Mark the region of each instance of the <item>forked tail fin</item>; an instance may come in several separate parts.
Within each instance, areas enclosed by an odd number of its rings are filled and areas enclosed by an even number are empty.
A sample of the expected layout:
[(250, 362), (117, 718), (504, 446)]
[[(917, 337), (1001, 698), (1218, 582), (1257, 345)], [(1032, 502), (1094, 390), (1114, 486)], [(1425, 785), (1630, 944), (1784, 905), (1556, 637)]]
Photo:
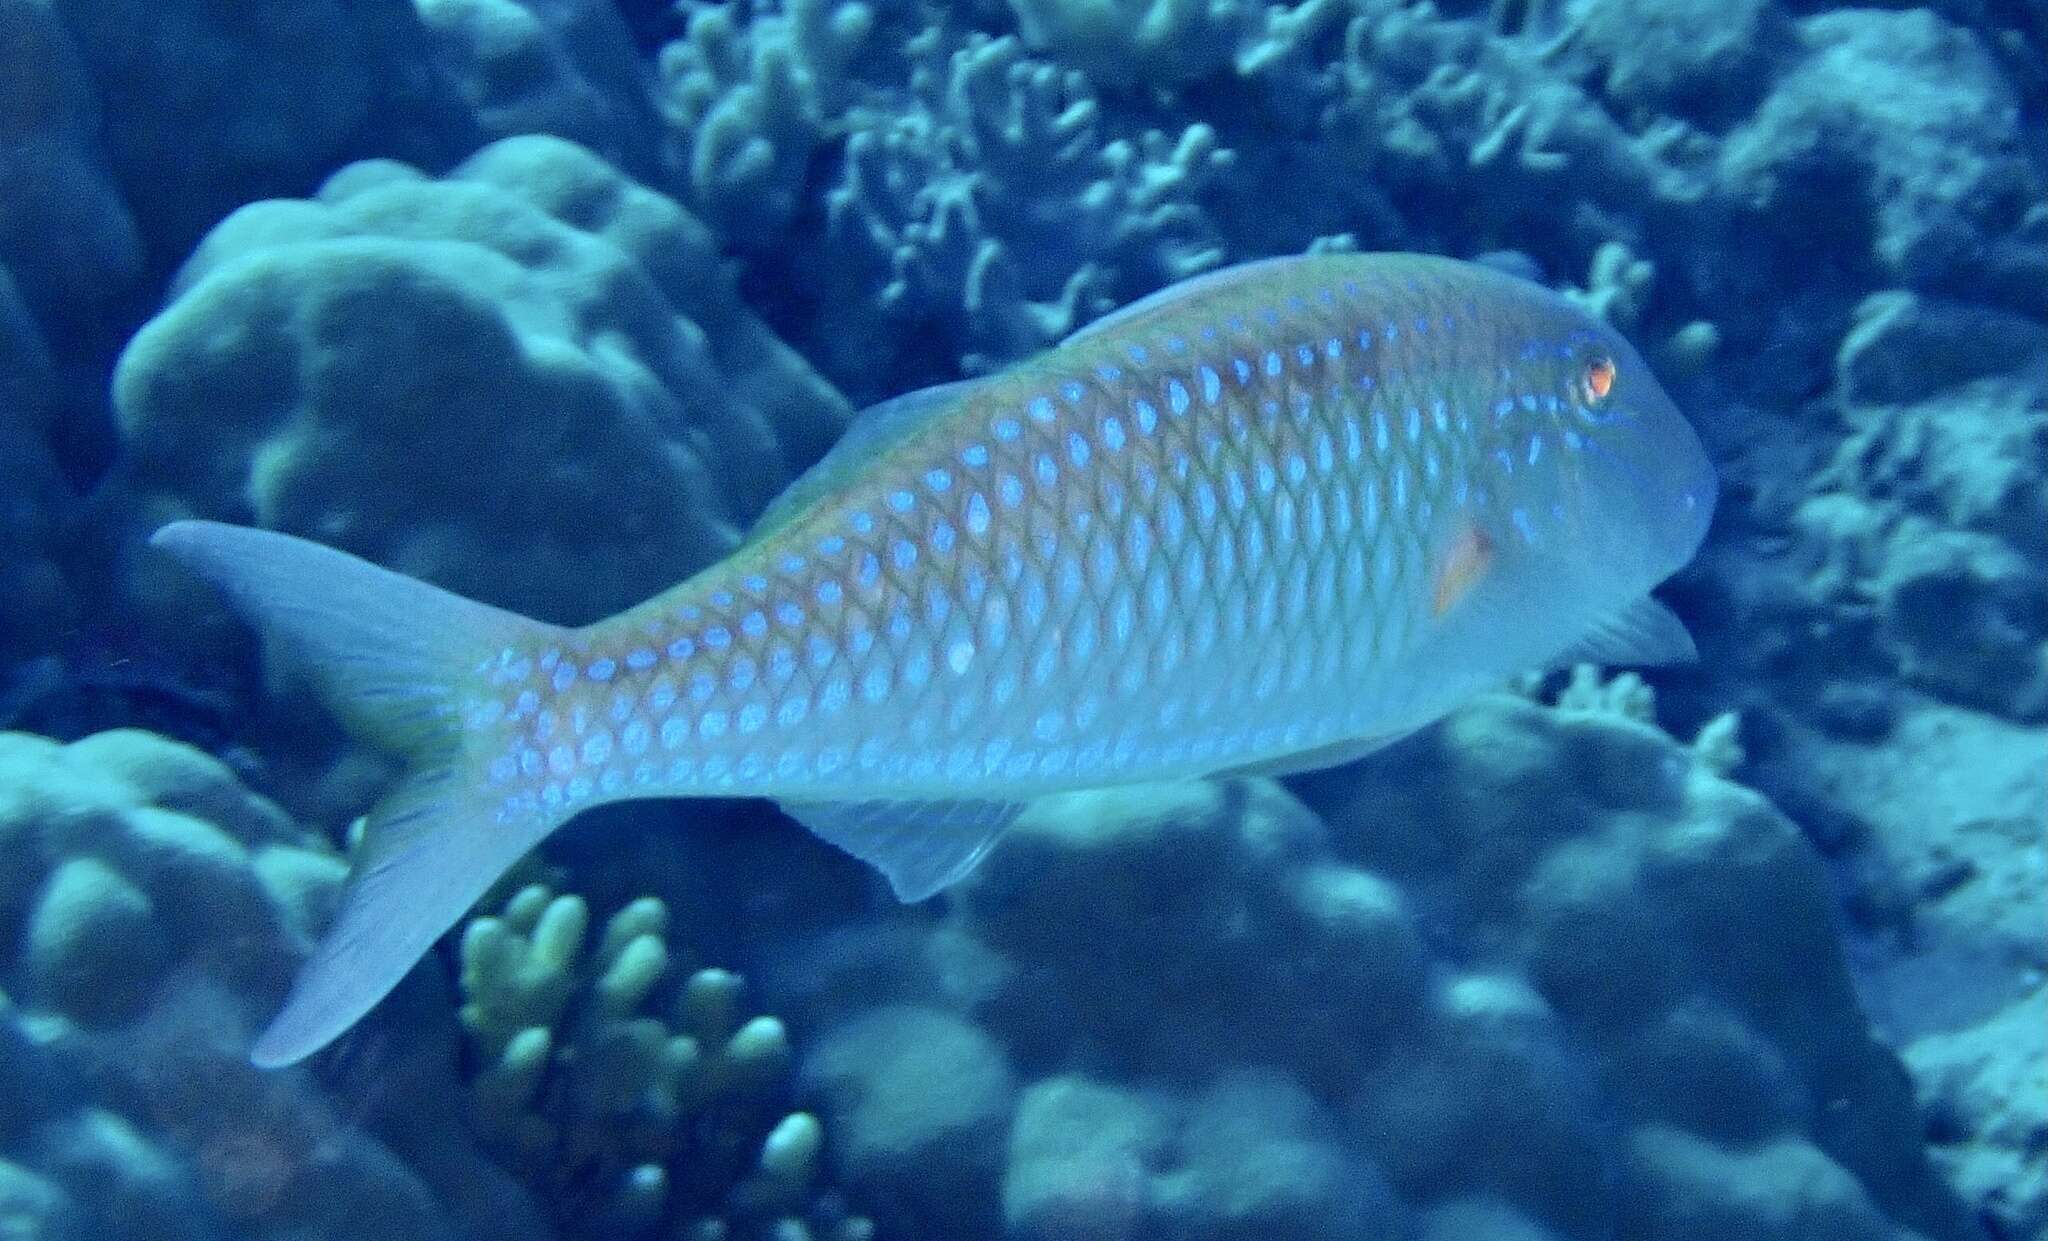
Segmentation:
[(221, 588), (250, 622), (282, 644), (308, 672), (316, 691), (355, 733), (406, 758), (408, 774), (369, 814), (363, 842), (338, 918), (298, 978), (282, 1012), (254, 1044), (251, 1058), (261, 1066), (296, 1062), (333, 1040), (379, 1002), (497, 878), (560, 823), (543, 811), (502, 821), (465, 743), (464, 698), (487, 660), (506, 648), (533, 651), (554, 641), (552, 627), (468, 600), (324, 546), (283, 534), (204, 521), (180, 521), (158, 530), (151, 542)]

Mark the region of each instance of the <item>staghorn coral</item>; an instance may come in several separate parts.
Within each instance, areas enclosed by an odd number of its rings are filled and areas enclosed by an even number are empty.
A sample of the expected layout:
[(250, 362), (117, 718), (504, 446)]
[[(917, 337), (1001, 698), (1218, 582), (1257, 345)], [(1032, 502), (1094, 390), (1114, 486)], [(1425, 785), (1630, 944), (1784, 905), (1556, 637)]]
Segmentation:
[(772, 1016), (741, 1020), (742, 980), (717, 968), (687, 972), (670, 960), (665, 907), (653, 897), (632, 901), (608, 918), (595, 944), (586, 944), (590, 914), (583, 900), (533, 883), (512, 894), (500, 914), (473, 917), (461, 936), (461, 1020), (476, 1069), (468, 1091), (473, 1122), (483, 1143), (543, 1194), (568, 1235), (606, 1236), (749, 1237), (861, 1241), (871, 1233), (866, 1221), (846, 1215), (830, 1195), (814, 1200), (822, 1138), (817, 1119), (779, 1106), (791, 1054), (785, 1030)]

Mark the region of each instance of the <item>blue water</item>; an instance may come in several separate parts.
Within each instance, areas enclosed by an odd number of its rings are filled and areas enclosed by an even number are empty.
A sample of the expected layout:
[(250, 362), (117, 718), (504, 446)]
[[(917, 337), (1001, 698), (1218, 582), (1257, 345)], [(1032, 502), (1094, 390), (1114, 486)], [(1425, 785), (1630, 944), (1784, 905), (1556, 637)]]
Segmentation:
[[(2036, 6), (1952, 0), (1918, 8), (1660, 0), (1428, 5), (1377, 0), (986, 0), (950, 5), (539, 0), (0, 0), (0, 1235), (45, 1238), (425, 1238), (1614, 1241), (2048, 1239), (2048, 22)], [(728, 553), (768, 502), (876, 400), (1026, 359), (1121, 305), (1226, 263), (1315, 249), (1409, 250), (1488, 260), (1562, 290), (1634, 341), (1713, 453), (1722, 497), (1703, 552), (1659, 593), (1699, 641), (1696, 666), (1538, 671), (1367, 760), (1285, 780), (1234, 777), (1042, 799), (961, 886), (916, 906), (762, 802), (654, 802), (586, 814), (512, 871), (364, 1024), (300, 1066), (258, 1070), (247, 1055), (337, 906), (355, 822), (399, 774), (391, 759), (346, 736), (277, 653), (146, 540), (165, 521), (196, 516), (292, 532), (521, 613), (579, 625), (636, 603)]]

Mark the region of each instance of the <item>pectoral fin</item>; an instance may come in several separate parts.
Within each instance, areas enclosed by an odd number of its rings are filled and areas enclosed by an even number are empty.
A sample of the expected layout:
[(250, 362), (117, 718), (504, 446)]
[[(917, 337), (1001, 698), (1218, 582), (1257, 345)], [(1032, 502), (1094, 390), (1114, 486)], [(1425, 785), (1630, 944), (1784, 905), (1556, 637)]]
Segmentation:
[(1554, 660), (1554, 667), (1569, 667), (1578, 663), (1637, 666), (1694, 663), (1699, 653), (1683, 623), (1673, 612), (1647, 595), (1595, 627)]

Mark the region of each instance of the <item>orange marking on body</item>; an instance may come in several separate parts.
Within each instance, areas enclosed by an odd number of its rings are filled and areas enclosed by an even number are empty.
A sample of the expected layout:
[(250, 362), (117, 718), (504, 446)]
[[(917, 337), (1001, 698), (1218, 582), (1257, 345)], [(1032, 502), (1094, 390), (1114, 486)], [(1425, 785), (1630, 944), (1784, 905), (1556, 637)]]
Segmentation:
[(1588, 364), (1583, 377), (1584, 396), (1588, 403), (1596, 405), (1605, 399), (1612, 389), (1617, 370), (1611, 359), (1598, 358)]
[(1465, 526), (1446, 549), (1435, 577), (1432, 600), (1433, 615), (1440, 617), (1444, 615), (1473, 589), (1485, 574), (1492, 560), (1492, 544), (1483, 532), (1475, 526)]

